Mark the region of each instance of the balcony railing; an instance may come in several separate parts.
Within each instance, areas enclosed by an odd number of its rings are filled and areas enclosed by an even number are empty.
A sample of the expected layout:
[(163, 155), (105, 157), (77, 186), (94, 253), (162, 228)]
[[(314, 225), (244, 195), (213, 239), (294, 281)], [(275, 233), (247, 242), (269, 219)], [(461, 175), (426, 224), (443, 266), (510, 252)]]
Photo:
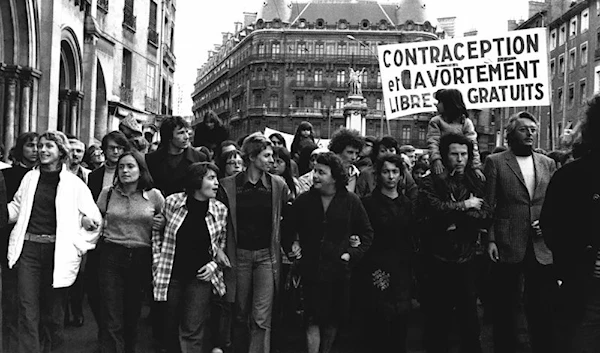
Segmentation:
[(108, 12), (109, 8), (109, 0), (97, 0), (97, 7), (103, 10), (104, 12)]
[(145, 110), (149, 112), (156, 113), (158, 108), (158, 100), (148, 96), (145, 96)]
[(163, 61), (174, 70), (175, 70), (176, 59), (172, 51), (170, 46), (165, 43), (164, 42), (163, 49), (164, 53), (163, 57)]
[(133, 89), (127, 87), (123, 85), (120, 88), (120, 101), (127, 104), (131, 105), (132, 103), (133, 93)]
[(158, 47), (159, 41), (159, 36), (158, 32), (154, 29), (152, 28), (148, 28), (148, 43), (156, 47)]
[(133, 12), (133, 8), (126, 6), (124, 7), (124, 11), (123, 26), (124, 26), (134, 32), (136, 31), (136, 16), (134, 16)]

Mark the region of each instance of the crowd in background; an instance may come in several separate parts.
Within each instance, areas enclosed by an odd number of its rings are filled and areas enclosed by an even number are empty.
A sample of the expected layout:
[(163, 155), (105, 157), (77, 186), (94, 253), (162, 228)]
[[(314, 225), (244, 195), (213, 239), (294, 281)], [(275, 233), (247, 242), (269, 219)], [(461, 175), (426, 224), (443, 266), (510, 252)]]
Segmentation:
[[(600, 208), (597, 155), (600, 138), (600, 97), (591, 100), (579, 145), (571, 152), (534, 149), (539, 124), (533, 115), (523, 111), (510, 117), (506, 130), (508, 146), (480, 152), (476, 133), (459, 91), (451, 89), (436, 91), (438, 115), (429, 122), (426, 150), (399, 144), (394, 136), (361, 136), (357, 131), (341, 128), (334, 133), (327, 148), (318, 148), (311, 123), (301, 122), (289, 147), (281, 134), (251, 133), (233, 142), (218, 116), (211, 110), (194, 129), (183, 118), (169, 117), (160, 124), (160, 144), (144, 137), (140, 123), (130, 116), (96, 145), (88, 146), (76, 137), (54, 131), (20, 134), (0, 175), (0, 221), (2, 236), (2, 347), (5, 352), (48, 352), (64, 345), (64, 326), (82, 327), (86, 319), (97, 323), (98, 352), (135, 352), (142, 306), (149, 305), (156, 352), (270, 352), (284, 349), (280, 327), (304, 330), (308, 353), (330, 353), (340, 329), (350, 330), (355, 352), (405, 352), (411, 310), (423, 312), (423, 345), (427, 352), (448, 352), (455, 321), (461, 352), (482, 352), (477, 304), (483, 304), (484, 319), (493, 325), (494, 352), (516, 352), (519, 348), (516, 318), (523, 304), (532, 352), (599, 352), (600, 242), (594, 217)], [(84, 297), (94, 317), (84, 318)]]

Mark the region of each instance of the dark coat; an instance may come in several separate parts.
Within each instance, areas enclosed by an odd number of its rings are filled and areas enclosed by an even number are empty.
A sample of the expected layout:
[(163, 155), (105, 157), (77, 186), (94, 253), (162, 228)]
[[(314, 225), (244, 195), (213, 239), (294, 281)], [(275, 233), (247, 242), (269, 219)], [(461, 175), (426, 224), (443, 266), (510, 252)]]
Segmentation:
[(175, 193), (184, 191), (184, 181), (188, 166), (196, 162), (202, 162), (207, 161), (207, 156), (191, 147), (189, 147), (183, 152), (184, 156), (180, 164), (174, 169), (170, 168), (167, 162), (168, 149), (165, 146), (155, 151), (146, 155), (146, 162), (149, 170), (154, 182), (154, 187), (162, 191), (165, 197)]
[(470, 259), (474, 254), (480, 230), (488, 227), (491, 223), (491, 209), (485, 201), (480, 210), (474, 209), (465, 209), (464, 202), (471, 194), (479, 198), (483, 198), (484, 187), (483, 182), (476, 177), (472, 169), (468, 169), (462, 178), (449, 177), (447, 172), (439, 176), (431, 174), (422, 179), (422, 187), (420, 191), (420, 204), (428, 215), (421, 241), (424, 251), (440, 259), (451, 262), (460, 262)]
[(216, 150), (220, 145), (224, 141), (229, 139), (229, 133), (226, 127), (222, 126), (216, 126), (210, 131), (203, 122), (197, 125), (194, 134), (194, 141), (193, 145), (196, 147), (205, 146), (210, 149), (216, 152)]
[[(504, 152), (490, 155), (486, 160), (484, 170), (486, 178), (486, 200), (494, 210), (494, 222), (488, 233), (489, 241), (495, 241), (497, 246), (501, 262), (512, 263), (518, 263), (523, 260), (532, 231), (531, 223), (539, 218), (548, 184), (556, 168), (553, 160), (539, 153), (533, 153), (535, 172), (535, 191), (532, 199), (528, 191), (516, 157), (512, 151), (508, 150)], [(532, 237), (533, 248), (537, 261), (544, 265), (553, 263), (552, 254), (541, 237)]]
[[(236, 284), (237, 258), (236, 252), (237, 248), (237, 191), (236, 177), (243, 177), (242, 173), (219, 180), (220, 181), (219, 193), (217, 199), (225, 204), (229, 210), (228, 215), (227, 238), (225, 251), (231, 263), (231, 268), (224, 269), (224, 278), (227, 290), (224, 298), (229, 302), (234, 302), (236, 297), (236, 292), (237, 288)], [(266, 174), (267, 178), (271, 178), (272, 196), (272, 214), (271, 253), (274, 260), (272, 265), (275, 287), (275, 293), (278, 292), (279, 286), (281, 255), (281, 219), (288, 201), (289, 190), (283, 178), (270, 174)]]
[(89, 174), (88, 179), (88, 186), (91, 191), (93, 197), (95, 201), (97, 201), (101, 191), (102, 191), (103, 181), (105, 170), (107, 168), (103, 165), (98, 168), (94, 170)]
[[(358, 196), (344, 189), (337, 192), (333, 198), (326, 212), (324, 211), (319, 191), (313, 188), (296, 199), (286, 220), (286, 231), (290, 232), (292, 238), (297, 237), (303, 252), (300, 261), (300, 269), (306, 278), (313, 281), (336, 281), (350, 276), (350, 265), (358, 262), (369, 248), (373, 239), (373, 230), (366, 212)], [(360, 237), (361, 245), (356, 248), (350, 247), (349, 239), (353, 234)], [(343, 261), (340, 256), (345, 253), (350, 253), (350, 263)]]
[(566, 290), (571, 308), (581, 307), (583, 294), (585, 290), (586, 280), (591, 277), (594, 267), (596, 256), (600, 248), (600, 223), (597, 218), (600, 213), (600, 157), (587, 156), (567, 164), (555, 173), (548, 186), (542, 210), (540, 220), (543, 236), (554, 256), (554, 262), (558, 277), (564, 282), (560, 290)]

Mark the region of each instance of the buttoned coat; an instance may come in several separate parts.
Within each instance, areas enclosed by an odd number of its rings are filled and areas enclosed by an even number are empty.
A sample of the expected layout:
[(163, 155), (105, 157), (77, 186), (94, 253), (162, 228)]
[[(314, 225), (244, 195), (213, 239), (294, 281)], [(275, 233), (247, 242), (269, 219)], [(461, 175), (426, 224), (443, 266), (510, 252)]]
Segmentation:
[(486, 179), (486, 200), (494, 211), (494, 221), (488, 233), (488, 241), (494, 241), (498, 248), (500, 261), (507, 263), (520, 263), (523, 259), (531, 236), (536, 259), (541, 264), (545, 265), (553, 263), (553, 256), (542, 237), (533, 236), (532, 222), (539, 219), (547, 187), (556, 167), (553, 160), (541, 154), (533, 152), (533, 157), (535, 172), (535, 186), (533, 197), (529, 195), (522, 172), (514, 153), (510, 150), (488, 156), (485, 163), (484, 172)]

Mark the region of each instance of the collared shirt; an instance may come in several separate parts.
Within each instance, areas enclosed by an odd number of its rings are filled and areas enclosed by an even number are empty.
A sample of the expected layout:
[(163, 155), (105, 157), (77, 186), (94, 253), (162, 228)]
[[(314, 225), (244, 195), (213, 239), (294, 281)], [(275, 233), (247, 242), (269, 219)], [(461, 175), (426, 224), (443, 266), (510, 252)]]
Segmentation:
[(108, 199), (110, 187), (104, 188), (98, 198), (97, 205), (101, 212), (104, 218), (103, 234), (105, 241), (130, 248), (147, 247), (151, 247), (152, 222), (155, 215), (161, 212), (164, 204), (164, 198), (158, 189), (153, 189), (146, 191), (142, 191), (138, 190), (131, 194), (127, 194), (122, 191), (121, 186), (114, 186), (109, 201)]
[(270, 178), (264, 173), (254, 185), (248, 178), (248, 172), (238, 174), (236, 178), (236, 200), (237, 222), (237, 236), (238, 248), (248, 250), (257, 250), (269, 248), (271, 244), (272, 222), (272, 187)]
[[(171, 277), (176, 248), (176, 235), (188, 213), (186, 204), (187, 196), (184, 192), (171, 195), (167, 198), (162, 212), (166, 220), (164, 231), (153, 230), (152, 246), (153, 250), (153, 271), (154, 297), (156, 301), (166, 301), (168, 289)], [(227, 219), (228, 210), (224, 204), (214, 199), (210, 199), (208, 210), (205, 219), (210, 236), (212, 257), (214, 258), (219, 250), (223, 250), (226, 243)], [(213, 286), (213, 292), (221, 296), (225, 295), (226, 289), (222, 273), (214, 260), (206, 264), (213, 272), (210, 280)]]

